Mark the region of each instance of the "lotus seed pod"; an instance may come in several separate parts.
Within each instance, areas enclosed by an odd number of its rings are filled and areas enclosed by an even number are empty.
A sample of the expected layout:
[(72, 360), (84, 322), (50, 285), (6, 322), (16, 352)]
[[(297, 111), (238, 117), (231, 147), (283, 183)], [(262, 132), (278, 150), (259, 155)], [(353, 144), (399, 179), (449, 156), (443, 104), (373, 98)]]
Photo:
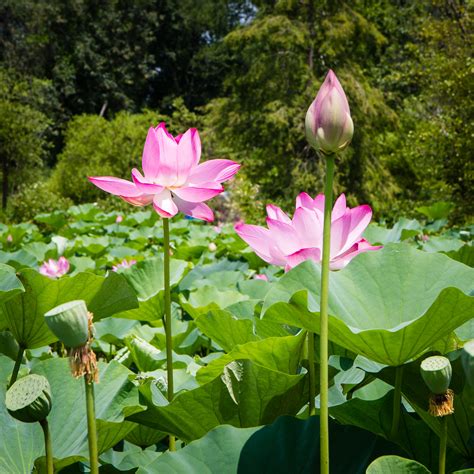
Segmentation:
[(51, 409), (51, 392), (48, 380), (42, 375), (31, 374), (17, 380), (6, 392), (5, 404), (7, 409), (11, 416), (20, 421), (29, 423), (42, 421), (47, 417)]
[(438, 395), (445, 394), (449, 387), (451, 381), (452, 371), (450, 362), (446, 357), (440, 356), (431, 356), (422, 361), (420, 368), (421, 374), (424, 381), (427, 386), (433, 394)]
[(51, 331), (68, 347), (74, 348), (85, 345), (89, 337), (88, 312), (85, 302), (82, 300), (74, 300), (56, 307), (46, 313), (45, 318), (47, 324)]
[(4, 354), (13, 360), (16, 360), (17, 356), (18, 356), (20, 347), (18, 343), (10, 331), (0, 331), (0, 353)]
[(467, 382), (469, 386), (474, 387), (474, 338), (464, 345), (463, 350), (461, 357), (463, 367), (466, 377)]

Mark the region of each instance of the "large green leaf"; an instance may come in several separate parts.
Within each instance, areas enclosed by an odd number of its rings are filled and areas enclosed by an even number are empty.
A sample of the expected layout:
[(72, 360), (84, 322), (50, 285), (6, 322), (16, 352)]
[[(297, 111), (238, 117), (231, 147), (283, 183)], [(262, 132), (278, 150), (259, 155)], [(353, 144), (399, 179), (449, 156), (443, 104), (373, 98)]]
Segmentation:
[(236, 346), (228, 353), (212, 361), (205, 367), (199, 370), (197, 374), (197, 380), (202, 384), (209, 382), (216, 378), (230, 362), (243, 359), (250, 360), (266, 368), (289, 374), (295, 374), (302, 357), (306, 333), (302, 332), (297, 336), (277, 337), (273, 337)]
[[(80, 460), (88, 460), (87, 423), (85, 409), (84, 379), (74, 379), (71, 375), (67, 359), (49, 359), (44, 361), (35, 363), (32, 372), (46, 376), (51, 386), (52, 398), (52, 409), (48, 418), (52, 439), (56, 470)], [(138, 402), (138, 390), (129, 379), (131, 372), (119, 363), (113, 362), (109, 364), (99, 364), (100, 382), (95, 385), (95, 396), (99, 452), (104, 452), (122, 439), (136, 426), (132, 423), (128, 422), (124, 418), (144, 409)], [(29, 424), (18, 422), (7, 413), (4, 404), (0, 402), (0, 464), (2, 473), (30, 472), (34, 462), (41, 466), (44, 461), (44, 446), (42, 430), (38, 424)], [(0, 356), (0, 379), (4, 382), (12, 367), (12, 362)], [(5, 383), (1, 382), (0, 396), (3, 401)]]
[(430, 474), (430, 471), (424, 466), (418, 462), (397, 456), (382, 456), (371, 463), (366, 472), (368, 474), (398, 474), (402, 473), (407, 474)]
[[(141, 474), (164, 472), (171, 474), (258, 474), (262, 473), (285, 474), (292, 473), (311, 474), (319, 472), (319, 420), (316, 416), (305, 420), (282, 416), (269, 426), (253, 428), (238, 428), (224, 425), (214, 429), (201, 439), (193, 442), (176, 453), (166, 453), (137, 471)], [(332, 451), (331, 462), (331, 474), (362, 474), (374, 447), (376, 438), (372, 433), (352, 427), (344, 427), (331, 422), (330, 431)]]
[(4, 264), (0, 264), (0, 304), (15, 296), (15, 295), (24, 291), (24, 288), (20, 280), (17, 278), (16, 273), (14, 268)]
[[(136, 292), (139, 303), (139, 308), (117, 314), (116, 317), (146, 321), (154, 321), (160, 319), (164, 313), (164, 273), (163, 260), (160, 256), (135, 265), (128, 271), (123, 273), (123, 275)], [(183, 260), (171, 259), (170, 266), (170, 282), (172, 287), (177, 285), (181, 280), (185, 274), (188, 268), (188, 263)]]
[(45, 323), (44, 314), (55, 306), (76, 299), (81, 299), (85, 300), (89, 310), (94, 314), (94, 319), (98, 320), (124, 310), (137, 306), (137, 301), (134, 293), (122, 276), (112, 273), (106, 278), (89, 273), (81, 273), (71, 277), (65, 277), (58, 280), (53, 280), (30, 269), (26, 269), (20, 272), (19, 277), (26, 291), (18, 294), (4, 303), (1, 308), (3, 316), (19, 344), (25, 348), (31, 349), (46, 345), (57, 340)]
[(186, 442), (202, 437), (211, 429), (221, 424), (229, 424), (240, 427), (256, 426), (272, 422), (279, 416), (284, 414), (295, 415), (307, 400), (307, 389), (303, 375), (291, 375), (262, 367), (249, 360), (232, 361), (224, 370), (221, 376), (206, 384), (192, 390), (180, 392), (169, 404), (154, 382), (148, 382), (140, 386), (140, 391), (148, 407), (147, 411), (133, 416), (130, 420), (147, 425), (165, 432), (174, 434)]
[[(474, 297), (467, 295), (471, 291), (474, 278), (474, 270), (441, 254), (429, 254), (401, 244), (388, 246), (380, 251), (368, 252), (357, 257), (343, 270), (331, 273), (329, 297), (329, 336), (332, 341), (352, 351), (384, 364), (398, 366), (425, 351), (438, 340), (448, 335), (471, 318), (474, 311)], [(274, 321), (300, 327), (319, 333), (319, 303), (320, 269), (314, 262), (306, 261), (285, 275), (268, 294), (264, 304), (264, 317)]]

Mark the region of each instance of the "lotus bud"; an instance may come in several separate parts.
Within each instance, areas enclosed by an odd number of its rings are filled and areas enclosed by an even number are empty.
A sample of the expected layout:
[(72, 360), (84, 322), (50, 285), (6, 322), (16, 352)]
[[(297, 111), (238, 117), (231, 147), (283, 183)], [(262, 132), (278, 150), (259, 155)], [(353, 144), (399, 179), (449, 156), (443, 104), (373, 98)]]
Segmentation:
[(474, 387), (474, 338), (465, 344), (463, 348), (463, 353), (462, 351), (461, 359), (467, 382), (470, 387)]
[(74, 348), (85, 345), (89, 336), (89, 319), (87, 307), (83, 300), (74, 300), (56, 307), (46, 313), (45, 316), (46, 322), (51, 331), (68, 347)]
[(441, 356), (432, 356), (423, 360), (420, 366), (421, 375), (425, 383), (432, 393), (429, 400), (429, 413), (433, 416), (444, 416), (454, 413), (453, 403), (454, 393), (449, 389), (452, 373), (452, 367), (448, 358)]
[(353, 123), (351, 118), (349, 105), (346, 96), (342, 87), (334, 72), (330, 70), (315, 99), (307, 111), (305, 122), (306, 136), (309, 143), (313, 148), (326, 154), (330, 154), (339, 152), (345, 149), (349, 144), (353, 135)]
[(45, 420), (51, 409), (51, 392), (48, 380), (42, 375), (31, 374), (17, 380), (6, 392), (5, 404), (7, 409), (11, 416), (20, 421), (29, 423), (38, 422)]

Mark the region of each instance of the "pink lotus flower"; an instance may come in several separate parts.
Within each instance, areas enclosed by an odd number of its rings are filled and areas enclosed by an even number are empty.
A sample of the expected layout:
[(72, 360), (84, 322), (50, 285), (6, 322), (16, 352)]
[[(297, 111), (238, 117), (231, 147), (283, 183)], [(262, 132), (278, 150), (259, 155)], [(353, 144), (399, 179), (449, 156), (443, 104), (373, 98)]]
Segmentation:
[(199, 164), (201, 152), (201, 143), (197, 129), (192, 128), (182, 135), (174, 137), (167, 131), (164, 123), (160, 123), (156, 128), (149, 129), (143, 152), (142, 165), (144, 176), (136, 167), (132, 171), (132, 182), (122, 179), (108, 176), (102, 177), (89, 177), (90, 181), (102, 190), (118, 196), (133, 205), (142, 206), (152, 203), (157, 213), (164, 218), (170, 218), (180, 212), (192, 217), (209, 221), (214, 219), (212, 210), (203, 202), (223, 192), (222, 182), (229, 180), (238, 170), (240, 165), (230, 160), (218, 159), (212, 160)]
[(8, 243), (14, 242), (13, 241), (13, 236), (10, 234), (9, 233), (6, 239)]
[(125, 259), (124, 258), (121, 262), (113, 266), (112, 269), (113, 272), (117, 272), (120, 268), (125, 268), (123, 269), (129, 268), (136, 264), (137, 263), (136, 260), (132, 259), (133, 260), (128, 261)]
[[(322, 257), (324, 198), (323, 194), (318, 195), (314, 200), (306, 193), (301, 193), (296, 200), (296, 209), (292, 219), (278, 207), (273, 205), (267, 205), (267, 228), (253, 225), (238, 224), (234, 227), (238, 234), (264, 261), (279, 266), (284, 266), (287, 271), (305, 260), (311, 259), (316, 262), (321, 262)], [(371, 246), (361, 235), (371, 220), (372, 212), (370, 206), (364, 205), (351, 209), (346, 206), (346, 199), (343, 193), (336, 201), (332, 211), (330, 263), (330, 270), (339, 270), (348, 264), (350, 260), (360, 253), (381, 248), (381, 246)]]
[(122, 215), (118, 215), (116, 218), (115, 222), (118, 224), (122, 222), (123, 221), (123, 217)]
[(255, 274), (253, 278), (257, 280), (269, 281), (267, 276), (264, 274)]
[(39, 272), (43, 275), (54, 279), (62, 276), (68, 272), (70, 268), (70, 265), (67, 259), (62, 255), (57, 261), (53, 259), (49, 259), (48, 261), (43, 263), (39, 269)]
[(330, 70), (315, 99), (307, 111), (305, 123), (307, 139), (311, 146), (327, 154), (335, 153), (342, 150), (347, 147), (351, 140), (353, 135), (353, 123), (351, 118), (349, 105), (346, 96), (342, 87), (334, 72)]

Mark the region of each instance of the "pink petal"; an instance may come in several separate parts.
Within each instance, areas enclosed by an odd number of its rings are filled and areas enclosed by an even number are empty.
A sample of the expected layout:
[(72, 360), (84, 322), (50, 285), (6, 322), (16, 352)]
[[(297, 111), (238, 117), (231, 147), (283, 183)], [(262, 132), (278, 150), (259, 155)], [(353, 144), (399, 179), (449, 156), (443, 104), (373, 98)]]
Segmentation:
[(291, 220), (285, 212), (284, 212), (277, 206), (270, 204), (271, 205), (267, 205), (266, 209), (268, 217), (275, 220), (278, 220), (285, 223), (290, 224)]
[(168, 218), (172, 217), (178, 213), (178, 208), (172, 198), (170, 191), (164, 189), (160, 194), (156, 194), (153, 198), (153, 206), (156, 211), (161, 217)]
[(296, 209), (292, 222), (292, 225), (299, 237), (299, 242), (300, 248), (310, 248), (315, 247), (320, 248), (322, 247), (323, 225), (323, 215), (316, 210), (302, 207)]
[(370, 206), (366, 205), (362, 205), (352, 209), (347, 210), (345, 214), (340, 218), (332, 223), (331, 234), (331, 259), (335, 258), (339, 255), (345, 252), (355, 243), (360, 240), (361, 235), (371, 220), (372, 212)]
[(200, 164), (191, 171), (189, 178), (189, 182), (195, 184), (200, 184), (206, 182), (216, 182), (220, 183), (229, 180), (239, 170), (240, 166), (239, 164), (231, 160), (219, 159), (213, 159)]
[(163, 186), (149, 182), (149, 179), (143, 177), (139, 171), (135, 167), (132, 171), (132, 178), (135, 185), (140, 192), (146, 194), (155, 194), (159, 193), (163, 190)]
[(283, 255), (273, 254), (270, 248), (273, 244), (269, 229), (259, 226), (243, 224), (237, 224), (234, 228), (239, 237), (247, 243), (260, 258), (269, 263), (277, 265), (285, 265), (285, 260)]
[(187, 180), (191, 170), (199, 162), (201, 150), (201, 145), (199, 135), (196, 129), (193, 128), (186, 131), (186, 133), (180, 137), (178, 144), (177, 161), (177, 178), (175, 186), (182, 186)]
[(219, 194), (224, 190), (222, 186), (216, 183), (204, 183), (199, 187), (195, 187), (191, 186), (176, 188), (172, 189), (172, 192), (185, 201), (192, 202), (200, 202), (205, 201), (214, 197)]
[(296, 208), (303, 207), (312, 208), (313, 206), (313, 200), (306, 192), (302, 192), (297, 196), (296, 201)]
[(291, 255), (287, 256), (287, 264), (286, 271), (296, 266), (304, 261), (308, 260), (312, 260), (316, 262), (321, 262), (321, 250), (317, 248), (306, 248), (298, 251)]
[(178, 146), (173, 136), (168, 133), (163, 123), (161, 124), (155, 129), (159, 150), (159, 164), (155, 180), (157, 183), (166, 187), (174, 185), (177, 181), (177, 160)]
[(190, 216), (194, 218), (203, 220), (208, 222), (212, 222), (214, 220), (214, 216), (213, 212), (207, 205), (203, 203), (199, 203), (189, 202), (183, 200), (176, 196), (174, 200), (180, 212), (184, 213), (185, 215)]
[(364, 238), (355, 244), (343, 254), (330, 261), (330, 270), (338, 270), (344, 268), (353, 258), (359, 254), (367, 251), (378, 250), (382, 248), (382, 246), (373, 246), (368, 242)]
[(344, 194), (341, 194), (336, 200), (336, 201), (333, 207), (331, 218), (332, 222), (338, 219), (344, 215), (347, 209), (346, 203), (346, 199)]
[(144, 206), (150, 204), (153, 200), (154, 195), (141, 194), (140, 196), (134, 197), (128, 197), (120, 196), (123, 200), (135, 206)]
[(118, 178), (106, 176), (101, 177), (88, 177), (89, 181), (91, 182), (99, 188), (109, 193), (123, 197), (136, 197), (141, 195), (142, 193), (136, 188), (135, 184), (126, 180)]
[(159, 168), (160, 162), (160, 151), (157, 137), (155, 129), (151, 126), (148, 131), (147, 137), (145, 143), (142, 158), (142, 167), (146, 178), (150, 180), (154, 180), (158, 175)]
[(280, 221), (269, 218), (267, 218), (266, 221), (269, 228), (272, 239), (275, 244), (285, 256), (292, 254), (301, 248), (299, 236), (293, 226)]

